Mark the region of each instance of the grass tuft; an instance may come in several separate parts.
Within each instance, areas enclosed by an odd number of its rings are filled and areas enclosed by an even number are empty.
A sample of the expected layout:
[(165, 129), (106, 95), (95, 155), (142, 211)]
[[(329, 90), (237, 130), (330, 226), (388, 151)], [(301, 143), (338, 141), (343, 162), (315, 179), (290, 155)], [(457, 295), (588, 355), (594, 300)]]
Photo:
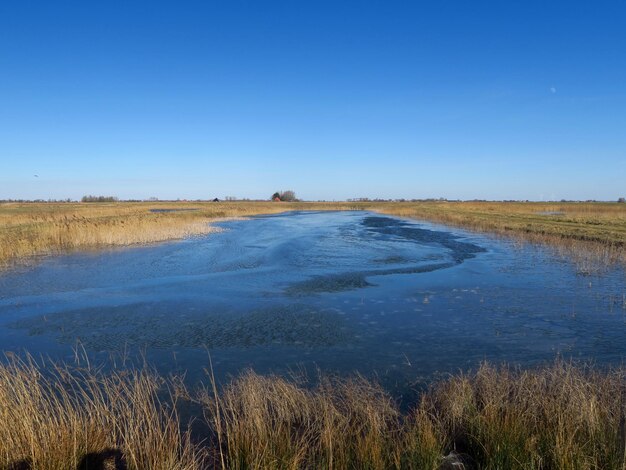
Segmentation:
[[(298, 379), (245, 372), (221, 388), (213, 381), (191, 394), (178, 378), (165, 379), (147, 370), (121, 370), (106, 374), (94, 369), (63, 366), (12, 357), (0, 366), (0, 468), (53, 469), (94, 468), (95, 462), (109, 461), (108, 465), (95, 468), (172, 470), (265, 468), (280, 469), (332, 468), (337, 469), (434, 469), (453, 468), (505, 469), (626, 469), (625, 442), (626, 369), (604, 370), (558, 361), (548, 366), (530, 370), (484, 364), (472, 374), (459, 374), (432, 385), (408, 413), (401, 413), (395, 401), (377, 384), (360, 376), (346, 378), (320, 376), (315, 385)], [(182, 421), (177, 411), (180, 400), (203, 411), (208, 438), (195, 443), (188, 425)]]
[(82, 468), (99, 458), (116, 462), (117, 467), (126, 469), (191, 470), (202, 468), (202, 451), (191, 443), (190, 432), (181, 430), (176, 407), (177, 398), (170, 388), (171, 383), (148, 371), (121, 371), (106, 375), (96, 370), (66, 367), (48, 363), (39, 365), (31, 358), (22, 360), (11, 357), (0, 369), (0, 468), (25, 468), (41, 470), (52, 470)]

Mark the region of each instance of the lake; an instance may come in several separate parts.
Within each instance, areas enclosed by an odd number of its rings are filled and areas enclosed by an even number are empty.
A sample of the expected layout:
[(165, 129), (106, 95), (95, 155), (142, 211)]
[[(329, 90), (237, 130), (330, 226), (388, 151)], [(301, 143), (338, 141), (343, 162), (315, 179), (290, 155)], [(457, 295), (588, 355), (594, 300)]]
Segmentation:
[(359, 211), (351, 212), (295, 212), (218, 223), (223, 232), (162, 244), (45, 258), (35, 266), (19, 268), (0, 276), (0, 343), (2, 351), (26, 352), (72, 361), (77, 343), (92, 360), (111, 361), (142, 357), (161, 372), (186, 372), (190, 383), (203, 377), (209, 355), (220, 381), (249, 366), (259, 372), (321, 371), (348, 374), (356, 371), (379, 378), (390, 390), (426, 383), (443, 374), (475, 367), (480, 361), (507, 362), (525, 366), (553, 360), (557, 355), (592, 360), (601, 364), (620, 364), (626, 355), (626, 283), (622, 269), (609, 270), (600, 276), (581, 276), (572, 263), (552, 256), (548, 250), (422, 222)]

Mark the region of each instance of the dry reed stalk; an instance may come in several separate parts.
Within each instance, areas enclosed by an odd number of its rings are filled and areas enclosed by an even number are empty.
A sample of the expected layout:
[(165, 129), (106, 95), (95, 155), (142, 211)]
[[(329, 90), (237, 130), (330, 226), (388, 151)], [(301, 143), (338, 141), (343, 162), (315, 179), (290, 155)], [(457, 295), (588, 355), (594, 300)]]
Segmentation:
[[(251, 203), (154, 203), (66, 204), (0, 204), (0, 267), (8, 267), (13, 263), (40, 255), (56, 254), (72, 250), (143, 244), (184, 238), (194, 235), (203, 235), (217, 230), (209, 224), (223, 219), (304, 209), (331, 210), (343, 207), (341, 205), (296, 203)], [(155, 209), (174, 211), (155, 213), (149, 211)]]
[(0, 468), (8, 468), (21, 464), (25, 468), (41, 470), (76, 469), (83, 468), (88, 460), (109, 454), (117, 459), (118, 467), (130, 469), (193, 470), (202, 468), (202, 451), (191, 443), (189, 431), (181, 431), (176, 409), (176, 397), (168, 395), (169, 406), (165, 406), (159, 397), (161, 392), (167, 392), (168, 383), (151, 372), (143, 371), (121, 371), (106, 375), (92, 369), (81, 369), (55, 365), (50, 363), (38, 364), (31, 357), (24, 360), (10, 358), (7, 363), (0, 366)]
[(392, 399), (378, 386), (360, 377), (348, 379), (322, 378), (316, 388), (307, 388), (303, 383), (274, 376), (261, 376), (248, 371), (226, 386), (217, 398), (211, 389), (205, 389), (200, 400), (204, 405), (207, 420), (225, 439), (219, 452), (229, 469), (257, 468), (330, 468), (337, 469), (360, 468), (382, 469), (393, 468), (436, 468), (442, 451), (436, 430), (423, 414), (416, 413), (408, 417), (402, 417)]
[[(376, 384), (359, 376), (344, 379), (320, 377), (315, 386), (298, 380), (245, 372), (220, 390), (215, 381), (192, 396), (182, 385), (181, 379), (164, 379), (148, 371), (119, 370), (106, 375), (92, 368), (72, 368), (9, 358), (0, 368), (0, 469), (19, 464), (31, 469), (80, 469), (86, 458), (107, 454), (119, 459), (119, 468), (138, 469), (273, 468), (398, 469), (478, 468), (485, 469), (625, 469), (625, 427), (626, 370), (620, 369), (601, 370), (559, 361), (539, 369), (523, 370), (484, 364), (473, 374), (459, 374), (432, 385), (408, 414), (401, 414), (394, 400)], [(192, 443), (190, 431), (182, 431), (175, 403), (184, 398), (202, 406), (213, 436), (201, 445)]]
[(625, 371), (621, 369), (601, 372), (588, 367), (558, 361), (551, 366), (536, 370), (517, 370), (504, 367), (498, 368), (485, 364), (473, 375), (453, 377), (444, 383), (437, 384), (426, 398), (426, 406), (443, 426), (458, 450), (468, 455), (482, 469), (623, 469), (626, 464), (623, 445), (624, 435), (619, 429), (624, 417), (624, 395), (626, 391)]

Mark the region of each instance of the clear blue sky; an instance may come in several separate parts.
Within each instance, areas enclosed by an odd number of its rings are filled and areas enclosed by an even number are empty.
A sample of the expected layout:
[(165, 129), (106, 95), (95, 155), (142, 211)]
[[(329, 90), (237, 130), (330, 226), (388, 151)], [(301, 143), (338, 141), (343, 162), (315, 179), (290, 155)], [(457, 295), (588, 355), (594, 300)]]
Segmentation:
[(626, 2), (578, 1), (397, 1), (173, 2), (145, 1), (59, 2), (1, 1), (0, 7), (0, 198), (78, 198), (88, 193), (137, 198), (269, 197), (277, 189), (293, 189), (305, 199), (341, 199), (353, 197), (573, 199), (615, 199), (626, 194)]

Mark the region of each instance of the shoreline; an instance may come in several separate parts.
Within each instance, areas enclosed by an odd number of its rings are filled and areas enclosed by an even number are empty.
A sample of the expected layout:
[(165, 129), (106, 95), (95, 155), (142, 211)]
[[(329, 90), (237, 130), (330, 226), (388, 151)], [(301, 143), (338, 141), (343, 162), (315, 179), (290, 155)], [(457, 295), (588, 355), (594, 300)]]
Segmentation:
[[(191, 236), (211, 233), (217, 230), (211, 224), (248, 216), (271, 214), (312, 207), (307, 203), (289, 203), (289, 209), (282, 203), (163, 203), (163, 209), (174, 209), (168, 212), (150, 212), (159, 203), (80, 203), (48, 204), (44, 203), (0, 204), (0, 273), (13, 265), (27, 263), (42, 255), (48, 256), (86, 249), (92, 250), (120, 246), (146, 245), (151, 243), (182, 239)], [(316, 203), (313, 207), (317, 210), (328, 210), (330, 205)], [(337, 209), (335, 204), (330, 209)]]
[(119, 203), (0, 203), (0, 273), (13, 265), (28, 264), (39, 256), (52, 256), (78, 250), (94, 250), (111, 247), (141, 245), (180, 239), (213, 232), (212, 223), (258, 215), (267, 215), (300, 210), (323, 211), (367, 210), (382, 214), (432, 222), (477, 232), (550, 247), (559, 255), (571, 258), (579, 267), (582, 274), (600, 270), (609, 265), (626, 265), (626, 204), (610, 203), (538, 203), (392, 202), (283, 203), (265, 202), (194, 203), (186, 202), (138, 203), (123, 202)]

